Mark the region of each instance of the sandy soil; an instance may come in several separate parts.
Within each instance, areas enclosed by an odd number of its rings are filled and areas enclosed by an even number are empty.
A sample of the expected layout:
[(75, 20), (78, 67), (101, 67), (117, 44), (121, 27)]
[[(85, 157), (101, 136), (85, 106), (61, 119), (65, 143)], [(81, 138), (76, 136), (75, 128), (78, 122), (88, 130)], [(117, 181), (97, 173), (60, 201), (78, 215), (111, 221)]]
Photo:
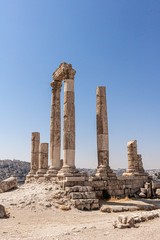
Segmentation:
[(99, 211), (80, 211), (73, 208), (68, 211), (63, 211), (57, 208), (56, 200), (52, 198), (54, 192), (58, 191), (57, 186), (53, 187), (52, 185), (44, 184), (39, 184), (35, 185), (31, 184), (27, 184), (22, 186), (16, 190), (0, 194), (0, 203), (6, 207), (10, 213), (10, 218), (6, 219), (0, 219), (0, 240), (15, 240), (24, 239), (33, 240), (35, 239), (40, 240), (44, 239), (51, 240), (91, 240), (91, 239), (98, 240), (108, 239), (113, 240), (121, 239), (122, 240), (133, 240), (137, 239), (142, 240), (150, 240), (148, 239), (156, 240), (160, 239), (160, 218), (159, 218), (139, 224), (139, 228), (123, 229), (114, 229), (112, 224), (114, 220), (117, 220), (118, 215), (122, 214), (125, 215), (130, 215), (137, 214), (140, 212), (108, 213), (103, 213)]

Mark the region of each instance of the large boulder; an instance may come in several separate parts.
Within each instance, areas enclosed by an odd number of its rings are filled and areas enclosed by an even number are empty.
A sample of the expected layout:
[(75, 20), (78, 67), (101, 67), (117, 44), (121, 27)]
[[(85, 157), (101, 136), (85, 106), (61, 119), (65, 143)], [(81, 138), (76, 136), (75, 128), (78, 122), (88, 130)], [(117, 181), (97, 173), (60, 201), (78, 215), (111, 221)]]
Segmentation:
[(15, 177), (11, 177), (9, 178), (8, 178), (0, 182), (0, 192), (5, 192), (12, 189), (17, 188), (17, 179)]

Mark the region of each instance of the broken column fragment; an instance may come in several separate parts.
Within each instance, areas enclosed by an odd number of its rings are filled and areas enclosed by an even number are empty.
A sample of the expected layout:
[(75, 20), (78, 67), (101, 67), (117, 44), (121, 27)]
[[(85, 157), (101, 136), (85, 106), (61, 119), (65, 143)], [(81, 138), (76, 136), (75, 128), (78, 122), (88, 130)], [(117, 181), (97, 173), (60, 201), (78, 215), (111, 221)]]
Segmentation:
[(39, 168), (36, 174), (38, 175), (36, 176), (42, 176), (47, 172), (48, 166), (48, 143), (40, 143), (39, 152)]
[(0, 182), (0, 192), (5, 192), (15, 188), (17, 188), (18, 184), (17, 182), (17, 178), (15, 177), (11, 177), (9, 178), (8, 178)]
[(27, 176), (27, 177), (31, 177), (35, 175), (39, 167), (39, 151), (40, 137), (40, 133), (38, 132), (32, 132), (31, 141), (31, 162), (30, 171), (28, 175)]
[(137, 155), (137, 141), (135, 140), (131, 141), (130, 140), (127, 144), (128, 154), (128, 168), (127, 172), (131, 173), (138, 172), (138, 167), (139, 167)]
[(128, 168), (126, 172), (122, 174), (124, 175), (122, 176), (137, 175), (147, 175), (147, 172), (146, 174), (143, 167), (142, 156), (139, 154), (137, 154), (137, 142), (136, 140), (132, 140), (127, 143), (128, 157)]

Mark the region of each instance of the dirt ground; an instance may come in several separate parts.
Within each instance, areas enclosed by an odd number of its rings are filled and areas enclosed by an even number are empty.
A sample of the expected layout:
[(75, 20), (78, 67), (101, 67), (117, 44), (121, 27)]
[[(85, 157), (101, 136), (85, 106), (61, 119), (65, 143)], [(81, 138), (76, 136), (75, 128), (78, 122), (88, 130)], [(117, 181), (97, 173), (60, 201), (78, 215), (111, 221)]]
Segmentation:
[[(137, 228), (125, 229), (114, 229), (112, 224), (114, 220), (117, 220), (118, 215), (131, 215), (140, 213), (140, 211), (133, 212), (113, 213), (103, 213), (99, 211), (80, 211), (73, 208), (69, 211), (65, 211), (58, 209), (56, 203), (52, 201), (52, 204), (48, 204), (54, 191), (56, 191), (52, 185), (40, 184), (36, 186), (32, 184), (28, 184), (22, 186), (16, 190), (0, 194), (0, 204), (4, 205), (10, 213), (10, 218), (6, 219), (0, 219), (0, 240), (18, 240), (22, 239), (33, 240), (35, 239), (40, 240), (83, 240), (101, 240), (105, 239), (116, 240), (137, 240), (156, 240), (160, 239), (160, 218), (155, 219), (139, 224)], [(120, 202), (125, 205), (127, 202)]]

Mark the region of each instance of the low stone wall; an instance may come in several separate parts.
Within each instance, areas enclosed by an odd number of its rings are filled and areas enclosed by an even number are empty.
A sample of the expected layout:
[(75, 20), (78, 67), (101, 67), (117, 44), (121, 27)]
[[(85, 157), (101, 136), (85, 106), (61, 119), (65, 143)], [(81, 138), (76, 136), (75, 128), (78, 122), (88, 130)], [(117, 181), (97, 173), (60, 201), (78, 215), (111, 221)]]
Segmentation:
[(99, 199), (97, 199), (96, 193), (92, 187), (88, 186), (76, 186), (72, 187), (68, 187), (66, 188), (66, 192), (69, 197), (71, 200), (72, 206), (73, 206), (80, 210), (95, 210), (99, 209), (100, 205), (99, 204)]
[(143, 175), (145, 176), (125, 176), (119, 177), (116, 179), (101, 180), (101, 179), (94, 177), (90, 178), (89, 183), (90, 186), (94, 188), (95, 191), (103, 191), (104, 193), (105, 194), (111, 197), (119, 197), (132, 196), (136, 193), (143, 187), (145, 182), (149, 181), (148, 175)]

